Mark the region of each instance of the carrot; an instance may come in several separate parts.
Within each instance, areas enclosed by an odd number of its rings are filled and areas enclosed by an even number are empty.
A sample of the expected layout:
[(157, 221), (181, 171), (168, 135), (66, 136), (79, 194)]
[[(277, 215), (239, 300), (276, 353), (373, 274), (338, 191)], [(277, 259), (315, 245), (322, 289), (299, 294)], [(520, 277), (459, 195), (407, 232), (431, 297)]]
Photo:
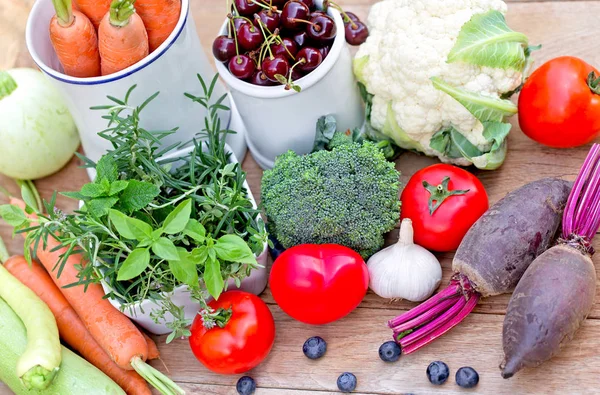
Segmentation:
[(104, 17), (101, 22), (98, 30), (102, 75), (107, 75), (115, 73), (124, 69), (138, 62), (146, 57), (149, 53), (148, 36), (141, 18), (135, 13), (134, 0), (114, 0), (111, 4), (110, 10)]
[(117, 366), (95, 340), (87, 329), (84, 324), (46, 271), (35, 261), (30, 266), (23, 256), (13, 256), (5, 262), (4, 267), (13, 275), (33, 291), (46, 303), (56, 318), (60, 336), (69, 346), (121, 386), (129, 395), (148, 395), (152, 393), (143, 378), (134, 371), (124, 370)]
[(153, 339), (148, 336), (145, 332), (141, 331), (146, 340), (148, 347), (148, 360), (160, 359), (160, 354), (157, 346)]
[(102, 19), (106, 14), (109, 11), (111, 0), (74, 0), (75, 4), (79, 9), (82, 12), (89, 18), (93, 25), (95, 29), (97, 29)]
[(165, 41), (175, 28), (179, 20), (181, 11), (181, 0), (136, 0), (136, 8), (138, 13), (142, 19), (148, 33), (149, 47), (151, 53)]
[(97, 34), (95, 29), (90, 21), (85, 15), (78, 11), (72, 10), (71, 0), (52, 0), (56, 11), (50, 22), (50, 38), (58, 59), (63, 67), (65, 73), (70, 76), (82, 78), (93, 77), (99, 76), (101, 71)]

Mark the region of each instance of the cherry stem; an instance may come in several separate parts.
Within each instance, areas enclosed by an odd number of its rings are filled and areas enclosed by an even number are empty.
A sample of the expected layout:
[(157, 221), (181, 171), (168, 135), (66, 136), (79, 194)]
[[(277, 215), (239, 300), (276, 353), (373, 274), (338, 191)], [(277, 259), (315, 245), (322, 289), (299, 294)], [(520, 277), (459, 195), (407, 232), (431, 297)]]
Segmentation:
[(250, 0), (250, 2), (262, 8), (272, 12), (274, 11), (277, 12), (281, 12), (277, 10), (277, 8), (272, 6), (272, 2), (270, 0), (269, 5), (268, 5), (264, 3), (256, 1), (257, 0)]
[(325, 0), (323, 4), (324, 11), (325, 9), (326, 11), (328, 7), (331, 6), (337, 10), (341, 13), (345, 21), (348, 21), (351, 25), (353, 29), (357, 29), (358, 26), (356, 24), (347, 14), (343, 9), (342, 7), (335, 3), (330, 1)]
[(300, 22), (312, 25), (317, 32), (321, 30), (321, 26), (313, 22), (301, 19), (294, 18), (290, 18), (291, 21), (295, 22), (300, 23)]
[(233, 32), (235, 45), (236, 47), (236, 56), (239, 57), (240, 53), (239, 54), (239, 49), (237, 36), (237, 32), (235, 28), (234, 19), (232, 16), (230, 19), (230, 28)]

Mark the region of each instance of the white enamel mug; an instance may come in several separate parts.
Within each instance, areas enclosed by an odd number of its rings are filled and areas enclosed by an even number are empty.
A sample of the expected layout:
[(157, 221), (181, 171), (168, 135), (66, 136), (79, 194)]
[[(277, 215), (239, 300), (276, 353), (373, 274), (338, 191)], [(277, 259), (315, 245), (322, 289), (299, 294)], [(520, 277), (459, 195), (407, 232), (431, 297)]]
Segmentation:
[[(345, 32), (342, 15), (331, 6), (327, 12), (335, 21), (337, 28), (337, 35), (330, 52), (321, 65), (314, 71), (294, 83), (302, 88), (302, 92), (298, 93), (292, 90), (286, 91), (283, 86), (266, 87), (256, 86), (236, 78), (229, 72), (227, 65), (215, 60), (219, 74), (229, 87), (234, 100), (246, 127), (246, 139), (253, 156), (260, 166), (265, 169), (272, 168), (276, 157), (290, 150), (303, 154), (311, 152), (314, 144), (316, 123), (322, 115), (334, 115), (338, 122), (338, 127), (342, 130), (363, 126), (364, 120), (364, 107), (353, 72), (351, 53), (345, 41)], [(227, 34), (227, 21), (225, 21), (220, 34)], [(317, 7), (322, 7), (322, 0), (316, 0)]]
[[(179, 126), (178, 132), (162, 140), (165, 145), (189, 141), (202, 130), (206, 113), (205, 109), (184, 96), (185, 91), (199, 96), (202, 90), (196, 74), (200, 74), (208, 85), (215, 74), (201, 46), (190, 9), (190, 0), (182, 0), (182, 11), (175, 29), (164, 43), (143, 60), (117, 73), (105, 76), (89, 78), (76, 78), (65, 75), (52, 46), (49, 36), (49, 24), (54, 12), (52, 0), (37, 0), (29, 16), (26, 29), (26, 43), (33, 60), (43, 72), (61, 92), (77, 126), (86, 156), (95, 161), (110, 147), (109, 143), (96, 134), (106, 128), (108, 122), (101, 118), (102, 112), (89, 109), (93, 106), (110, 104), (107, 95), (122, 99), (130, 87), (137, 85), (130, 99), (131, 104), (138, 105), (157, 91), (161, 94), (144, 110), (142, 126), (149, 130), (168, 130)], [(229, 99), (223, 103), (232, 107), (231, 116), (228, 111), (222, 115), (221, 124), (239, 132), (228, 136), (227, 141), (238, 158), (244, 158), (246, 151), (243, 124)], [(225, 89), (219, 80), (215, 88), (214, 101), (225, 93)]]

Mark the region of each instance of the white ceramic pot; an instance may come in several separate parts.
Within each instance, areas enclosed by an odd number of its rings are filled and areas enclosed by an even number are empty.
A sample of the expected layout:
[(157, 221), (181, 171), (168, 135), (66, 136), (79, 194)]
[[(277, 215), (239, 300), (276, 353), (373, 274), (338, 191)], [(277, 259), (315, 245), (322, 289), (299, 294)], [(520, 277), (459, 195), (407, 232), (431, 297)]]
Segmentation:
[[(262, 168), (273, 168), (275, 157), (290, 150), (304, 155), (312, 150), (314, 143), (316, 122), (322, 115), (334, 115), (341, 130), (358, 127), (364, 123), (364, 108), (353, 72), (351, 54), (345, 40), (344, 26), (342, 17), (338, 11), (330, 7), (327, 13), (335, 19), (338, 33), (330, 52), (320, 67), (294, 83), (302, 87), (302, 92), (286, 91), (283, 86), (269, 87), (256, 86), (238, 79), (231, 74), (226, 65), (215, 59), (219, 74), (229, 87), (237, 107), (244, 121), (247, 130), (246, 139), (250, 150), (256, 160)], [(227, 34), (227, 20), (221, 29), (221, 34)], [(322, 0), (317, 0), (316, 5), (322, 7)]]
[[(167, 325), (168, 323), (173, 321), (174, 317), (168, 312), (165, 316), (165, 320), (160, 323), (155, 323), (151, 317), (151, 312), (156, 309), (160, 309), (159, 305), (153, 301), (148, 299), (134, 304), (123, 304), (118, 300), (109, 298), (110, 303), (116, 308), (120, 310), (133, 321), (151, 333), (159, 335), (166, 334), (171, 332)], [(228, 289), (239, 289), (257, 295), (263, 292), (267, 285), (268, 279), (267, 263), (268, 257), (268, 245), (265, 243), (263, 250), (257, 257), (258, 264), (264, 267), (253, 270), (250, 275), (241, 282), (240, 288), (236, 287), (234, 280), (229, 280), (228, 285)], [(200, 307), (199, 303), (192, 299), (186, 286), (180, 286), (167, 296), (178, 306), (183, 307), (186, 319), (192, 320), (198, 312)], [(193, 146), (165, 156), (164, 159), (168, 159), (182, 156), (193, 150)], [(254, 208), (257, 209), (257, 204), (246, 181), (244, 186), (252, 203)], [(102, 287), (107, 294), (111, 291), (111, 287), (104, 281), (102, 281)], [(231, 162), (239, 162), (233, 152), (230, 158)], [(230, 147), (226, 146), (226, 151), (232, 151)], [(176, 167), (178, 163), (174, 162), (172, 166)]]
[[(161, 94), (144, 110), (142, 126), (149, 130), (167, 130), (179, 126), (179, 131), (163, 140), (165, 145), (191, 140), (203, 127), (206, 110), (198, 104), (185, 97), (183, 93), (201, 94), (201, 87), (197, 79), (199, 73), (208, 84), (215, 74), (201, 46), (189, 5), (189, 0), (182, 0), (182, 11), (177, 26), (165, 42), (145, 59), (115, 74), (91, 78), (76, 78), (65, 75), (53, 49), (49, 36), (49, 23), (55, 12), (51, 0), (36, 0), (29, 17), (26, 29), (26, 43), (33, 60), (60, 91), (77, 125), (86, 156), (96, 161), (111, 145), (96, 134), (106, 128), (107, 122), (101, 118), (103, 112), (90, 110), (92, 106), (108, 104), (107, 94), (122, 99), (130, 87), (137, 85), (131, 97), (131, 104), (140, 104), (157, 91)], [(246, 143), (242, 133), (228, 136), (227, 140), (237, 156), (243, 159), (246, 152)], [(238, 112), (232, 108), (232, 113), (223, 113), (221, 124), (242, 130)], [(225, 94), (224, 86), (219, 81), (215, 89), (214, 100)], [(231, 105), (230, 100), (225, 100), (224, 105)]]

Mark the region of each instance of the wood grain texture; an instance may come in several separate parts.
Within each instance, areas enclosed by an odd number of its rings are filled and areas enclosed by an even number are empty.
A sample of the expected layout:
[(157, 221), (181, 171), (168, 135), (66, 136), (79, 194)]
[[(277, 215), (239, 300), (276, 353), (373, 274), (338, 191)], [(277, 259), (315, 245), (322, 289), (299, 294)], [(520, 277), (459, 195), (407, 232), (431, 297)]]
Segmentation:
[[(382, 363), (377, 356), (378, 346), (390, 336), (384, 322), (414, 305), (403, 301), (391, 303), (369, 293), (359, 308), (348, 317), (334, 324), (322, 327), (312, 327), (293, 321), (277, 308), (268, 289), (263, 296), (273, 312), (277, 323), (278, 333), (274, 350), (266, 362), (251, 373), (260, 387), (256, 394), (275, 395), (320, 395), (333, 393), (337, 376), (344, 371), (351, 371), (357, 375), (359, 382), (358, 393), (373, 394), (438, 394), (465, 393), (454, 384), (453, 374), (461, 366), (470, 365), (479, 371), (481, 378), (480, 386), (468, 392), (486, 394), (561, 393), (580, 394), (597, 393), (597, 371), (600, 361), (596, 351), (600, 346), (600, 297), (591, 315), (568, 348), (542, 369), (526, 371), (511, 380), (502, 380), (497, 367), (501, 360), (501, 326), (509, 295), (484, 299), (474, 313), (460, 326), (434, 344), (391, 365)], [(600, 13), (600, 1), (553, 1), (541, 2), (519, 1), (510, 3), (508, 18), (510, 26), (529, 35), (532, 43), (543, 43), (543, 49), (535, 54), (538, 64), (551, 58), (566, 54), (579, 56), (596, 65), (600, 64), (600, 54), (597, 50), (597, 17)], [(570, 180), (574, 179), (589, 147), (570, 150), (554, 150), (541, 147), (527, 139), (519, 130), (515, 118), (514, 128), (509, 139), (509, 155), (503, 167), (496, 172), (476, 172), (486, 187), (492, 203), (519, 186), (542, 177), (558, 176)], [(211, 375), (195, 360), (184, 340), (167, 346), (158, 338), (161, 353), (170, 373), (189, 393), (208, 394), (235, 394), (234, 384), (239, 377)], [(27, 14), (34, 0), (0, 0), (0, 69), (33, 66), (25, 46), (24, 31)], [(224, 16), (225, 0), (192, 0), (193, 13), (201, 40), (207, 53)], [(75, 158), (61, 172), (36, 183), (43, 196), (48, 199), (54, 191), (76, 190), (88, 181), (86, 173), (77, 167), (81, 163)], [(300, 351), (305, 339), (314, 335), (322, 335), (329, 343), (328, 355), (321, 361), (308, 361)], [(426, 365), (433, 360), (445, 360), (453, 373), (448, 383), (440, 388), (430, 385), (425, 376)], [(407, 152), (396, 161), (404, 182), (417, 170), (437, 161)], [(249, 154), (243, 162), (252, 191), (258, 198), (262, 172)], [(341, 4), (364, 18), (373, 0), (340, 0)], [(10, 252), (17, 253), (23, 250), (21, 239), (11, 239), (11, 230), (1, 222), (0, 234), (7, 242)], [(444, 270), (444, 283), (450, 277), (452, 254), (439, 254)], [(75, 203), (59, 197), (58, 206), (67, 210), (75, 209)], [(0, 183), (14, 193), (18, 192), (12, 182), (0, 176)], [(397, 236), (397, 230), (387, 237), (391, 243)], [(0, 394), (10, 393), (7, 388), (0, 385)], [(596, 248), (600, 250), (600, 240), (596, 240)], [(155, 367), (163, 369), (158, 362)]]

